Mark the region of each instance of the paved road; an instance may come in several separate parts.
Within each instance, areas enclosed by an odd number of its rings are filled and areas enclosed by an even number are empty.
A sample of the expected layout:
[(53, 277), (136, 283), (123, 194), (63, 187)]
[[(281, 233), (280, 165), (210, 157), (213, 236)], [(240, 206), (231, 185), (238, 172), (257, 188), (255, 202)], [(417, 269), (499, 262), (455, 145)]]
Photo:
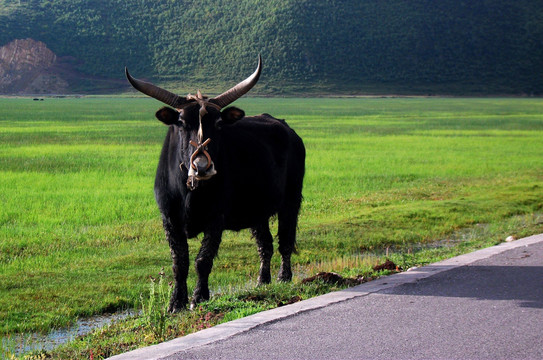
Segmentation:
[(349, 289), (258, 314), (162, 344), (115, 357), (115, 359), (305, 359), (543, 359), (543, 234), (458, 257), (415, 270), (387, 277)]

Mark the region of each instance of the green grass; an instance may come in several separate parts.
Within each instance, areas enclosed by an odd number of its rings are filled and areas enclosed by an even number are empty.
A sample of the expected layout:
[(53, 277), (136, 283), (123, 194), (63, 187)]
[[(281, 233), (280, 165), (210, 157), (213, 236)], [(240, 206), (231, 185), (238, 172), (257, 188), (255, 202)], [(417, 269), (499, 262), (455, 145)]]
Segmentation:
[[(304, 186), (304, 201), (299, 223), (298, 254), (293, 257), (295, 274), (294, 285), (273, 285), (265, 290), (254, 290), (259, 264), (256, 247), (248, 231), (226, 232), (209, 282), (215, 297), (198, 312), (176, 318), (187, 326), (169, 330), (169, 336), (179, 335), (202, 324), (214, 323), (268, 308), (297, 294), (305, 298), (331, 289), (305, 289), (299, 280), (320, 271), (335, 271), (347, 276), (371, 273), (371, 267), (388, 256), (403, 267), (418, 265), (502, 241), (508, 235), (524, 236), (542, 231), (543, 181), (543, 99), (382, 98), (248, 99), (237, 101), (248, 115), (267, 112), (284, 119), (303, 137), (307, 150), (306, 175)], [(154, 173), (166, 128), (153, 118), (159, 102), (140, 98), (70, 98), (36, 102), (29, 99), (0, 99), (0, 334), (41, 331), (66, 326), (80, 317), (140, 306), (140, 296), (148, 291), (149, 277), (165, 266), (167, 282), (171, 280), (169, 249), (164, 237), (153, 194)], [(254, 306), (240, 299), (256, 291), (266, 292), (260, 297), (273, 299)], [(198, 249), (199, 240), (190, 240), (192, 259)], [(149, 334), (132, 342), (155, 341)], [(189, 288), (194, 287), (194, 269), (190, 269)], [(272, 266), (276, 272), (280, 263), (276, 254)], [(217, 314), (206, 320), (207, 313)]]

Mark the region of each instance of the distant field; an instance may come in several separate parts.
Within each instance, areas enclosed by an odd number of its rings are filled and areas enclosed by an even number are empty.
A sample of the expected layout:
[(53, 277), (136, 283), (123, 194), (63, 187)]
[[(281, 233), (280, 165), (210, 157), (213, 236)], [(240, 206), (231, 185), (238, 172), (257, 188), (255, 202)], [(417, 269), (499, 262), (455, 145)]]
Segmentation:
[[(299, 253), (294, 256), (295, 281), (323, 270), (353, 275), (362, 270), (358, 260), (366, 252), (377, 254), (396, 253), (402, 266), (414, 265), (409, 255), (430, 247), (439, 252), (439, 246), (463, 241), (477, 247), (494, 243), (512, 234), (522, 236), (543, 230), (541, 215), (543, 204), (543, 99), (376, 98), (344, 99), (246, 99), (236, 103), (249, 114), (268, 112), (287, 121), (303, 138), (308, 152), (303, 208), (299, 223)], [(159, 272), (163, 266), (170, 279), (170, 259), (153, 193), (154, 173), (166, 128), (153, 118), (160, 104), (154, 100), (123, 98), (83, 98), (75, 99), (48, 99), (38, 102), (27, 99), (0, 99), (0, 333), (43, 330), (66, 325), (78, 317), (135, 306), (148, 285), (148, 276)], [(248, 232), (226, 233), (209, 282), (214, 293), (256, 282), (259, 264), (255, 245)], [(191, 239), (191, 256), (195, 255), (199, 242)], [(194, 286), (194, 269), (190, 269), (189, 288)], [(276, 254), (273, 266), (279, 268)]]

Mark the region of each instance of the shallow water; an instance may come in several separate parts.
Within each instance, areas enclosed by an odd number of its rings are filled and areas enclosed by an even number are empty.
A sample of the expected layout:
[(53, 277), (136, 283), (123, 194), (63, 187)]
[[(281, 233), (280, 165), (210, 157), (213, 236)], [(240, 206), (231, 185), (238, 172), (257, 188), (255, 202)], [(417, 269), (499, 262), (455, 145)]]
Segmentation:
[(2, 352), (9, 354), (20, 355), (28, 352), (45, 350), (49, 351), (61, 345), (72, 341), (78, 337), (85, 335), (96, 329), (98, 329), (115, 322), (137, 314), (132, 310), (111, 314), (98, 315), (90, 318), (82, 319), (78, 320), (76, 324), (68, 328), (58, 329), (53, 330), (47, 334), (35, 333), (12, 334), (2, 337), (2, 342), (1, 346), (0, 359), (3, 359), (5, 356)]

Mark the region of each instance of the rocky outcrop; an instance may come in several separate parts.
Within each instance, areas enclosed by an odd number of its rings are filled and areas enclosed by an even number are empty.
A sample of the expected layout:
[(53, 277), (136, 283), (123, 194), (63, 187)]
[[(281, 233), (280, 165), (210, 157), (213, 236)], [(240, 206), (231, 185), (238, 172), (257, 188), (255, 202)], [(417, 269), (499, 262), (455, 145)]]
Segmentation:
[(55, 70), (55, 66), (57, 62), (57, 56), (42, 42), (31, 39), (19, 40), (18, 39), (11, 42), (0, 48), (0, 93), (5, 94), (41, 94), (64, 93), (68, 87), (68, 82), (61, 77)]

